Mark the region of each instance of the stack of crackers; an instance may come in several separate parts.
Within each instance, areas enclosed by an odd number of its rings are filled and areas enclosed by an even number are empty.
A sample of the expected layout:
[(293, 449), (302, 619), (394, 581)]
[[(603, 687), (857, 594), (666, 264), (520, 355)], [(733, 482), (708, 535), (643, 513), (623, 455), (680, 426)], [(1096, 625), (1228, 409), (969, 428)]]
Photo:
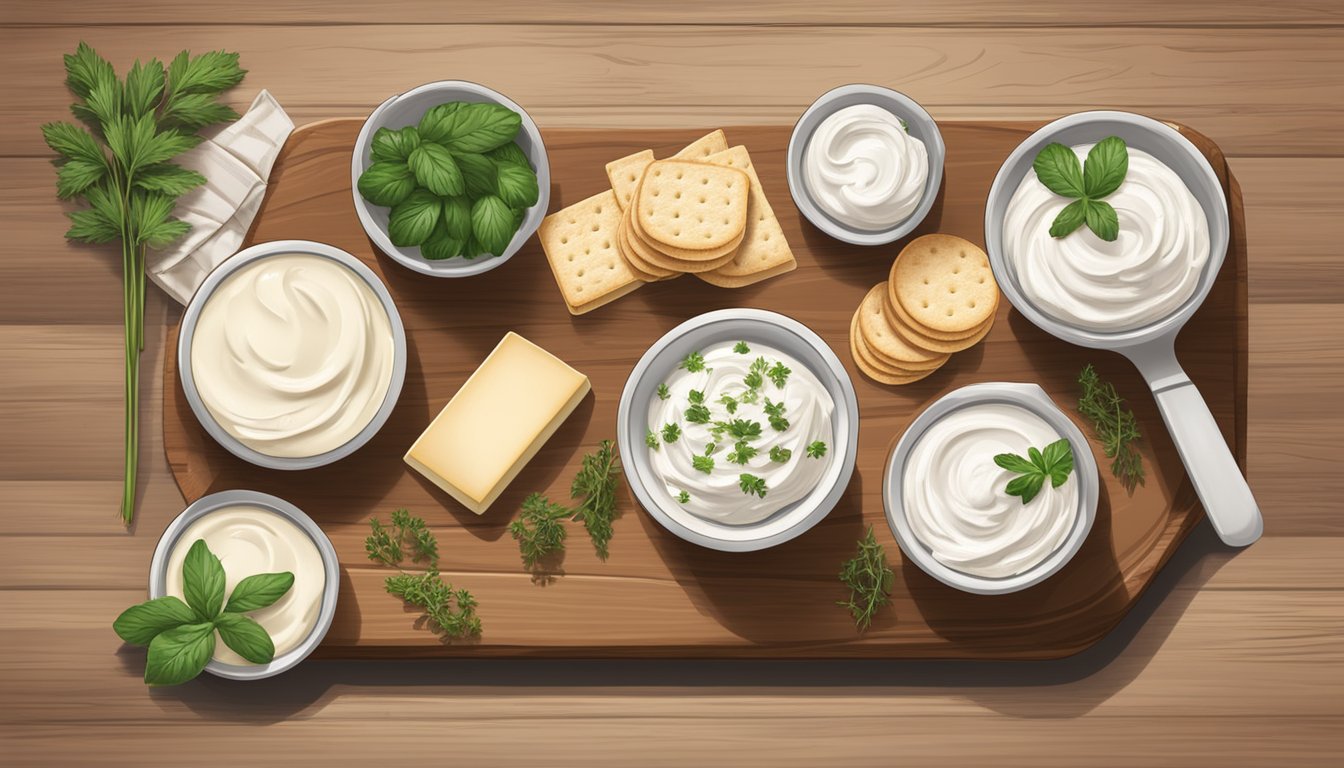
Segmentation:
[(986, 253), (972, 243), (953, 235), (936, 234), (919, 237), (904, 248), (894, 262), (887, 281), (871, 288), (852, 318), (850, 338), (851, 352), (858, 368), (870, 378), (883, 384), (898, 385), (919, 381), (940, 368), (954, 353), (969, 348), (985, 338), (991, 330), (999, 302), (999, 294)]
[(649, 149), (610, 162), (606, 168), (611, 189), (548, 216), (537, 232), (569, 311), (578, 316), (633, 291), (644, 284), (690, 274), (710, 284), (727, 288), (742, 287), (795, 269), (796, 262), (779, 223), (765, 195), (745, 146), (728, 147), (724, 133), (719, 129), (688, 146), (669, 159), (657, 160)]

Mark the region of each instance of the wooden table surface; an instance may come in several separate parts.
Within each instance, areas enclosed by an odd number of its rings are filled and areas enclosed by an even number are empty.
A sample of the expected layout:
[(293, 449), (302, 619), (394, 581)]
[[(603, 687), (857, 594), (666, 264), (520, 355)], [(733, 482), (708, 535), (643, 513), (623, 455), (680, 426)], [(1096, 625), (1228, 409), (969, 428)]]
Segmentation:
[[(1238, 765), (1332, 765), (1344, 748), (1344, 505), (1344, 475), (1333, 456), (1344, 435), (1344, 414), (1336, 406), (1344, 373), (1344, 260), (1338, 256), (1344, 173), (1344, 4), (1322, 0), (1084, 3), (1067, 0), (947, 0), (867, 4), (856, 0), (658, 3), (498, 0), (467, 5), (434, 1), (157, 3), (146, 0), (68, 0), (58, 3), (7, 3), (0, 11), (0, 46), (6, 62), (0, 124), (0, 465), (0, 764), (318, 764), (434, 760), (451, 764), (620, 765), (753, 764)], [(1242, 553), (1224, 551), (1206, 525), (1197, 530), (1118, 630), (1097, 647), (1062, 662), (978, 663), (587, 661), (312, 662), (273, 681), (245, 686), (207, 678), (178, 689), (147, 691), (140, 681), (144, 652), (123, 648), (109, 627), (117, 612), (143, 597), (145, 570), (157, 533), (183, 505), (163, 458), (160, 434), (162, 329), (178, 309), (151, 288), (142, 406), (142, 498), (136, 527), (126, 532), (116, 518), (121, 468), (121, 297), (116, 253), (62, 242), (64, 223), (38, 125), (67, 116), (60, 57), (83, 38), (123, 69), (135, 58), (222, 47), (239, 51), (250, 76), (232, 98), (242, 107), (261, 86), (270, 89), (298, 122), (364, 113), (388, 95), (433, 78), (470, 78), (506, 91), (546, 126), (685, 126), (790, 123), (822, 90), (851, 81), (871, 81), (905, 90), (941, 119), (1045, 119), (1088, 107), (1127, 108), (1187, 123), (1220, 143), (1245, 191), (1250, 253), (1249, 477), (1266, 517), (1266, 538)]]

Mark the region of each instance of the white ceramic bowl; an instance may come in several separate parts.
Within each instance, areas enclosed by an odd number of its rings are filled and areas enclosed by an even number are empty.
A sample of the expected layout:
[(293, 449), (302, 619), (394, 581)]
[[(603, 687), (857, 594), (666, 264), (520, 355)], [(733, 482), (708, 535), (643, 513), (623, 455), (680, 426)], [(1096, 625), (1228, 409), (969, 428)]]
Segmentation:
[[(836, 88), (823, 94), (804, 112), (795, 125), (789, 143), (786, 160), (788, 185), (796, 206), (810, 222), (830, 236), (847, 243), (869, 246), (891, 243), (907, 235), (923, 222), (936, 200), (943, 178), (945, 146), (936, 122), (917, 102), (902, 93), (876, 85), (852, 84)], [(929, 167), (924, 194), (919, 204), (909, 217), (891, 227), (881, 230), (867, 230), (854, 228), (831, 217), (816, 204), (807, 188), (803, 170), (803, 154), (814, 132), (827, 117), (842, 109), (861, 104), (875, 105), (904, 120), (909, 135), (923, 142), (927, 151)]]
[[(1099, 495), (1099, 479), (1095, 460), (1085, 436), (1037, 384), (989, 382), (966, 386), (953, 391), (933, 403), (918, 416), (898, 441), (889, 459), (883, 479), (883, 502), (888, 522), (904, 554), (924, 571), (945, 584), (970, 593), (990, 595), (1016, 592), (1042, 582), (1061, 569), (1081, 548), (1094, 522)], [(1008, 577), (990, 578), (968, 574), (945, 565), (933, 557), (930, 550), (913, 532), (903, 506), (903, 479), (909, 454), (925, 432), (944, 416), (966, 407), (990, 403), (1002, 403), (1021, 407), (1041, 417), (1060, 435), (1069, 440), (1074, 455), (1076, 480), (1079, 485), (1079, 505), (1073, 526), (1063, 543), (1036, 567)]]
[(234, 665), (211, 660), (204, 670), (219, 677), (240, 680), (256, 680), (271, 677), (292, 668), (312, 653), (325, 637), (334, 617), (339, 591), (340, 568), (336, 552), (330, 540), (314, 521), (292, 504), (272, 495), (249, 490), (228, 490), (205, 496), (190, 505), (169, 524), (160, 538), (151, 560), (149, 588), (150, 599), (156, 599), (167, 595), (167, 564), (172, 550), (187, 528), (197, 520), (218, 509), (240, 505), (259, 507), (284, 517), (309, 535), (321, 555), (325, 580), (318, 619), (308, 636), (297, 646), (264, 665)]
[[(818, 335), (794, 319), (766, 310), (738, 308), (713, 311), (687, 320), (657, 340), (634, 366), (618, 403), (617, 439), (626, 480), (639, 503), (657, 521), (680, 538), (716, 550), (734, 552), (756, 551), (789, 541), (814, 526), (828, 514), (842, 496), (852, 475), (856, 458), (859, 421), (857, 398), (846, 370), (830, 347)], [(667, 497), (651, 467), (645, 442), (647, 406), (655, 396), (656, 388), (688, 353), (722, 342), (741, 340), (773, 347), (807, 366), (829, 393), (835, 405), (832, 416), (835, 438), (831, 448), (832, 462), (812, 493), (761, 521), (745, 525), (724, 525), (692, 515)]]
[[(378, 248), (397, 262), (417, 272), (437, 277), (465, 277), (480, 274), (500, 266), (513, 256), (536, 231), (548, 209), (550, 194), (550, 172), (547, 154), (538, 127), (523, 108), (502, 94), (487, 87), (467, 81), (440, 81), (427, 84), (390, 98), (377, 107), (366, 120), (356, 140), (351, 163), (352, 192), (355, 210), (366, 233)], [(443, 260), (424, 259), (418, 246), (404, 248), (393, 245), (388, 234), (389, 208), (374, 205), (365, 200), (358, 191), (358, 179), (372, 163), (371, 152), (372, 137), (379, 128), (386, 127), (396, 129), (416, 124), (431, 107), (452, 101), (488, 102), (502, 105), (519, 114), (523, 124), (516, 140), (536, 172), (539, 190), (538, 202), (528, 209), (519, 228), (503, 254), (468, 259), (460, 257)]]
[[(187, 401), (198, 420), (210, 436), (232, 454), (255, 465), (272, 469), (289, 470), (310, 469), (332, 463), (352, 454), (370, 440), (386, 422), (397, 402), (404, 380), (407, 362), (407, 347), (404, 327), (390, 293), (375, 273), (352, 255), (334, 246), (304, 240), (282, 240), (258, 244), (237, 253), (215, 268), (196, 291), (184, 312), (179, 332), (177, 351), (179, 376)], [(245, 265), (271, 256), (291, 253), (313, 254), (332, 260), (351, 270), (369, 285), (387, 313), (393, 338), (393, 361), (390, 383), (382, 404), (369, 423), (352, 439), (339, 447), (317, 455), (302, 457), (277, 457), (256, 450), (235, 438), (217, 422), (201, 398), (195, 383), (191, 362), (191, 348), (200, 313), (214, 291), (227, 277)]]

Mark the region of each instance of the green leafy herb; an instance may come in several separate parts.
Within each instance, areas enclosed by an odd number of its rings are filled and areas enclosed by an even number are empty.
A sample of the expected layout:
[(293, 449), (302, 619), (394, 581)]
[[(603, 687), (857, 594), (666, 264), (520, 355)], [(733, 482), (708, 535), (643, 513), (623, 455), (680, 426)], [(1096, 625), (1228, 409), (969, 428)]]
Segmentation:
[(374, 162), (358, 179), (358, 188), (361, 195), (376, 205), (391, 207), (403, 202), (416, 187), (417, 179), (405, 162), (387, 162)]
[(770, 449), (769, 456), (772, 461), (779, 463), (785, 463), (790, 460), (793, 452), (789, 449), (783, 448), (779, 446), (775, 446)]
[(442, 144), (453, 151), (467, 153), (484, 153), (513, 141), (522, 126), (520, 115), (501, 105), (489, 103), (472, 103), (455, 102), (435, 107), (427, 112), (419, 125), (422, 138)]
[(523, 503), (520, 516), (509, 525), (510, 535), (519, 542), (519, 548), (525, 568), (535, 569), (541, 561), (564, 550), (566, 531), (563, 522), (573, 514), (566, 506), (553, 503), (540, 493), (533, 493)]
[(692, 373), (699, 372), (705, 370), (705, 362), (702, 354), (698, 351), (694, 351), (690, 353), (680, 362), (678, 367)]
[(688, 391), (688, 401), (693, 404), (704, 404), (704, 395), (703, 391), (695, 390), (693, 389)]
[[(499, 194), (499, 169), (496, 163), (486, 155), (473, 153), (453, 153), (454, 158), (462, 172), (467, 196), (474, 200), (482, 197)], [(528, 174), (536, 181), (529, 170), (513, 168), (513, 170)]]
[(711, 442), (706, 444), (704, 451), (704, 456), (710, 456), (717, 450), (719, 446), (715, 442)]
[(138, 464), (139, 361), (144, 339), (145, 269), (146, 248), (161, 248), (189, 233), (190, 225), (171, 216), (177, 197), (206, 182), (204, 176), (170, 162), (202, 140), (197, 131), (209, 125), (238, 118), (236, 111), (218, 101), (220, 94), (238, 84), (244, 76), (236, 54), (217, 50), (194, 57), (182, 50), (166, 68), (157, 58), (133, 63), (123, 82), (109, 63), (83, 42), (65, 58), (66, 85), (76, 98), (70, 110), (85, 126), (61, 121), (42, 125), (43, 140), (57, 153), (57, 196), (63, 199), (83, 198), (89, 206), (68, 212), (71, 223), (66, 238), (89, 244), (121, 242), (124, 316), (125, 415), (123, 489), (120, 512), (126, 525), (134, 518)]
[(656, 434), (650, 428), (646, 433), (646, 445), (653, 450), (658, 450), (661, 444)]
[(538, 179), (529, 167), (509, 164), (498, 168), (497, 175), (497, 187), (500, 198), (513, 209), (526, 209), (536, 204), (539, 199), (539, 190)]
[(441, 145), (431, 142), (423, 142), (412, 151), (407, 161), (409, 168), (420, 185), (436, 196), (463, 195), (466, 190), (464, 175), (452, 153)]
[(827, 446), (825, 442), (821, 441), (814, 441), (807, 446), (805, 450), (808, 457), (816, 459), (819, 459), (825, 456), (827, 452)]
[(749, 460), (758, 454), (758, 450), (745, 441), (738, 441), (735, 445), (732, 451), (728, 453), (726, 457), (728, 461), (741, 465), (747, 464)]
[(472, 237), (472, 203), (470, 199), (464, 196), (442, 198), (442, 206), (441, 223), (446, 234), (454, 239), (464, 242), (463, 253), (471, 257), (476, 256), (478, 251), (469, 249), (468, 244)]
[(782, 388), (784, 387), (788, 377), (791, 373), (791, 369), (787, 367), (781, 362), (777, 362), (768, 370), (768, 375), (777, 388)]
[(709, 475), (715, 467), (715, 461), (711, 456), (707, 455), (692, 455), (692, 465), (693, 469)]
[(683, 414), (687, 422), (698, 424), (705, 424), (710, 422), (712, 417), (707, 405), (692, 405), (687, 407)]
[(677, 497), (678, 503), (685, 504), (689, 502), (691, 498), (690, 494), (686, 490), (681, 490)]
[(1141, 437), (1135, 414), (1127, 408), (1112, 383), (1102, 381), (1090, 363), (1080, 373), (1078, 380), (1081, 390), (1078, 405), (1079, 412), (1091, 421), (1094, 431), (1101, 441), (1105, 455), (1113, 460), (1111, 467), (1113, 474), (1120, 479), (1128, 492), (1132, 493), (1138, 485), (1144, 484), (1145, 474), (1141, 454), (1136, 446)]
[(840, 581), (849, 589), (848, 600), (838, 601), (837, 605), (848, 609), (859, 631), (866, 630), (879, 609), (889, 604), (895, 575), (887, 563), (885, 549), (876, 540), (872, 526), (869, 526), (864, 537), (858, 541), (856, 556), (844, 563), (839, 574)]
[(679, 439), (681, 432), (679, 425), (674, 422), (663, 425), (662, 436), (664, 442), (669, 443), (675, 442)]
[(670, 398), (670, 392), (668, 386), (664, 383), (660, 383), (657, 388), (657, 396), (662, 400), (666, 400)]
[[(453, 258), (462, 255), (466, 244), (465, 240), (452, 235), (449, 231), (445, 217), (441, 216), (428, 240), (421, 244), (421, 255), (425, 258), (431, 260), (441, 260)], [(446, 206), (443, 212), (448, 213)]]
[(514, 165), (532, 170), (531, 164), (525, 152), (514, 142), (508, 142), (486, 153), (502, 167), (506, 165)]
[(435, 194), (425, 189), (416, 189), (403, 201), (392, 208), (389, 217), (388, 234), (393, 244), (402, 247), (418, 246), (426, 242), (434, 231), (442, 214), (442, 203)]
[(404, 556), (400, 546), (400, 536), (385, 528), (377, 518), (370, 518), (370, 524), (372, 531), (365, 541), (366, 551), (370, 560), (387, 565), (395, 565), (400, 563)]
[(265, 664), (274, 659), (274, 643), (262, 627), (243, 614), (272, 605), (293, 586), (293, 574), (288, 572), (255, 574), (241, 580), (224, 604), (226, 576), (221, 563), (202, 538), (193, 542), (184, 561), (182, 576), (184, 601), (175, 596), (157, 598), (131, 607), (121, 613), (113, 623), (113, 629), (126, 643), (149, 646), (144, 676), (145, 682), (152, 685), (175, 685), (197, 677), (214, 655), (216, 630), (227, 646), (252, 663)]
[(413, 560), (426, 562), (428, 570), (419, 574), (403, 572), (385, 579), (385, 587), (388, 593), (424, 611), (428, 621), (448, 638), (463, 638), (480, 634), (481, 624), (475, 612), (476, 602), (469, 591), (455, 589), (441, 578), (438, 569), (438, 543), (422, 518), (411, 516), (408, 510), (400, 509), (393, 512), (391, 529), (385, 527), (375, 517), (369, 521), (373, 533), (366, 539), (366, 549), (371, 560), (396, 567), (403, 559), (402, 544), (411, 547)]
[(513, 210), (497, 196), (487, 196), (476, 200), (473, 204), (471, 212), (472, 232), (476, 240), (485, 252), (497, 256), (505, 251), (518, 228), (520, 220)]
[(430, 567), (437, 567), (439, 555), (435, 538), (422, 518), (411, 516), (408, 510), (402, 508), (394, 511), (391, 517), (391, 527), (387, 528), (376, 518), (370, 518), (371, 535), (366, 538), (365, 546), (369, 559), (390, 566), (395, 566), (401, 563), (404, 557), (403, 547), (410, 548), (413, 562), (426, 562)]
[(721, 396), (721, 397), (719, 402), (724, 405), (729, 414), (735, 414), (739, 404), (739, 401), (731, 395), (725, 394)]
[(764, 479), (748, 473), (739, 474), (739, 485), (744, 494), (751, 495), (755, 495), (761, 498), (765, 498), (768, 490)]
[(1116, 192), (1128, 171), (1128, 152), (1124, 140), (1112, 135), (1093, 146), (1084, 163), (1080, 164), (1076, 154), (1071, 148), (1059, 143), (1048, 144), (1036, 156), (1033, 166), (1039, 180), (1054, 194), (1074, 199), (1057, 216), (1050, 227), (1050, 235), (1057, 238), (1067, 236), (1085, 223), (1098, 237), (1106, 241), (1115, 241), (1118, 236), (1118, 215), (1112, 206), (1100, 199)]
[(777, 431), (784, 431), (789, 428), (790, 423), (784, 415), (785, 410), (785, 406), (783, 402), (774, 403), (768, 398), (766, 398), (764, 409), (771, 427)]
[(372, 157), (376, 164), (380, 162), (406, 163), (412, 152), (420, 145), (420, 136), (418, 130), (413, 126), (408, 126), (401, 129), (380, 128), (374, 134), (371, 144), (371, 151)]
[(612, 524), (617, 515), (616, 496), (615, 492), (620, 469), (619, 457), (615, 455), (612, 440), (603, 440), (596, 451), (585, 455), (582, 460), (581, 468), (571, 484), (571, 498), (581, 500), (572, 519), (583, 523), (599, 558), (605, 560), (608, 556), (608, 546), (613, 534)]
[(755, 420), (735, 419), (727, 422), (719, 421), (714, 424), (737, 440), (753, 440), (759, 438), (762, 432), (761, 424)]
[[(768, 361), (763, 357), (758, 357), (751, 365), (744, 379), (744, 385), (750, 390), (755, 390), (760, 388), (764, 381), (764, 376), (769, 367)], [(742, 402), (748, 402), (744, 397)]]
[(1008, 482), (1005, 492), (1009, 495), (1020, 496), (1024, 505), (1033, 500), (1043, 487), (1045, 480), (1049, 479), (1054, 487), (1059, 487), (1066, 481), (1074, 466), (1074, 459), (1068, 439), (1060, 439), (1046, 446), (1043, 451), (1031, 446), (1026, 458), (1010, 453), (999, 454), (994, 457), (995, 465), (1019, 475)]
[(733, 351), (738, 354), (750, 354), (750, 348), (745, 341), (739, 341), (734, 345)]

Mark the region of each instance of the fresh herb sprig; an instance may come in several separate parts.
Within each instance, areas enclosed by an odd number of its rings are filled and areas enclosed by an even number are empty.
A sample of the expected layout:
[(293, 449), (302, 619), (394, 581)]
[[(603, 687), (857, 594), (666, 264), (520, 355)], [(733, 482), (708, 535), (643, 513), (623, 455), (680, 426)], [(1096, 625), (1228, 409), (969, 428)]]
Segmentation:
[(848, 609), (859, 631), (867, 629), (879, 609), (889, 604), (895, 576), (893, 570), (888, 566), (884, 547), (876, 540), (873, 528), (869, 526), (864, 537), (858, 541), (856, 556), (842, 564), (839, 580), (850, 590), (848, 600), (837, 601), (837, 605)]
[(533, 493), (523, 502), (520, 516), (509, 525), (510, 535), (518, 542), (523, 565), (533, 571), (548, 558), (564, 550), (566, 531), (563, 522), (574, 514), (570, 509), (562, 505), (553, 503), (540, 493)]
[(580, 469), (571, 483), (570, 496), (578, 505), (571, 508), (550, 501), (540, 493), (534, 493), (525, 500), (519, 517), (510, 526), (510, 533), (519, 543), (521, 556), (526, 567), (534, 570), (545, 557), (563, 552), (566, 533), (563, 522), (567, 520), (583, 523), (599, 559), (605, 560), (609, 555), (609, 543), (613, 534), (613, 522), (617, 514), (616, 489), (620, 466), (612, 441), (603, 439), (596, 451), (583, 455)]
[(205, 183), (205, 176), (172, 163), (173, 159), (202, 141), (197, 132), (208, 125), (237, 119), (237, 112), (217, 100), (220, 94), (238, 84), (244, 76), (236, 54), (217, 50), (194, 57), (182, 50), (166, 67), (157, 59), (137, 60), (120, 80), (111, 64), (82, 41), (74, 53), (64, 57), (67, 87), (77, 98), (70, 111), (88, 128), (64, 121), (42, 125), (44, 141), (58, 154), (57, 194), (60, 199), (83, 199), (89, 206), (67, 214), (73, 224), (64, 236), (70, 240), (92, 244), (121, 243), (125, 337), (125, 374), (124, 477), (120, 514), (127, 525), (134, 517), (138, 463), (139, 359), (144, 342), (145, 264), (147, 247), (161, 248), (188, 234), (190, 225), (171, 216), (177, 197)]
[(385, 588), (388, 593), (422, 610), (430, 623), (447, 638), (460, 639), (480, 635), (481, 623), (476, 613), (477, 602), (468, 590), (455, 588), (443, 580), (438, 569), (439, 555), (437, 540), (423, 519), (412, 515), (405, 509), (398, 509), (392, 513), (390, 528), (376, 518), (370, 518), (371, 534), (366, 538), (365, 547), (370, 560), (399, 569), (405, 555), (402, 547), (410, 548), (413, 562), (423, 562), (428, 570), (418, 573), (401, 572), (385, 579)]
[(1085, 163), (1080, 163), (1074, 149), (1059, 143), (1050, 143), (1037, 154), (1032, 165), (1039, 180), (1053, 193), (1073, 200), (1057, 215), (1049, 231), (1052, 237), (1059, 238), (1067, 236), (1085, 223), (1098, 237), (1106, 241), (1115, 241), (1118, 236), (1118, 215), (1113, 207), (1101, 199), (1115, 192), (1124, 180), (1128, 169), (1128, 153), (1125, 141), (1112, 135), (1095, 144), (1089, 151)]
[(402, 508), (391, 513), (391, 527), (386, 527), (376, 518), (370, 518), (371, 535), (366, 538), (365, 547), (370, 560), (389, 566), (398, 566), (405, 556), (403, 546), (411, 548), (412, 561), (426, 563), (430, 567), (437, 567), (438, 561), (437, 541), (422, 518), (412, 516), (407, 509)]
[(271, 606), (293, 587), (294, 577), (291, 572), (255, 574), (239, 581), (225, 603), (226, 575), (222, 565), (203, 539), (198, 539), (190, 547), (183, 563), (183, 592), (186, 602), (174, 596), (160, 597), (132, 607), (120, 614), (113, 624), (114, 630), (126, 643), (149, 646), (143, 681), (151, 685), (175, 685), (196, 678), (213, 657), (217, 635), (231, 649), (253, 664), (267, 664), (273, 660), (275, 652), (273, 640), (262, 626), (244, 614)]
[(1066, 481), (1074, 466), (1074, 458), (1069, 440), (1061, 438), (1042, 449), (1029, 447), (1027, 457), (1006, 453), (996, 455), (993, 460), (997, 466), (1017, 474), (1006, 486), (1005, 493), (1020, 497), (1024, 505), (1030, 503), (1041, 491), (1046, 480), (1050, 480), (1052, 487), (1058, 488)]
[(1078, 377), (1080, 392), (1078, 407), (1080, 413), (1091, 421), (1094, 431), (1101, 440), (1105, 455), (1113, 460), (1110, 468), (1129, 493), (1133, 493), (1136, 487), (1144, 484), (1145, 474), (1141, 454), (1137, 447), (1141, 436), (1134, 413), (1124, 405), (1124, 401), (1117, 393), (1113, 384), (1102, 380), (1090, 363), (1083, 368)]

